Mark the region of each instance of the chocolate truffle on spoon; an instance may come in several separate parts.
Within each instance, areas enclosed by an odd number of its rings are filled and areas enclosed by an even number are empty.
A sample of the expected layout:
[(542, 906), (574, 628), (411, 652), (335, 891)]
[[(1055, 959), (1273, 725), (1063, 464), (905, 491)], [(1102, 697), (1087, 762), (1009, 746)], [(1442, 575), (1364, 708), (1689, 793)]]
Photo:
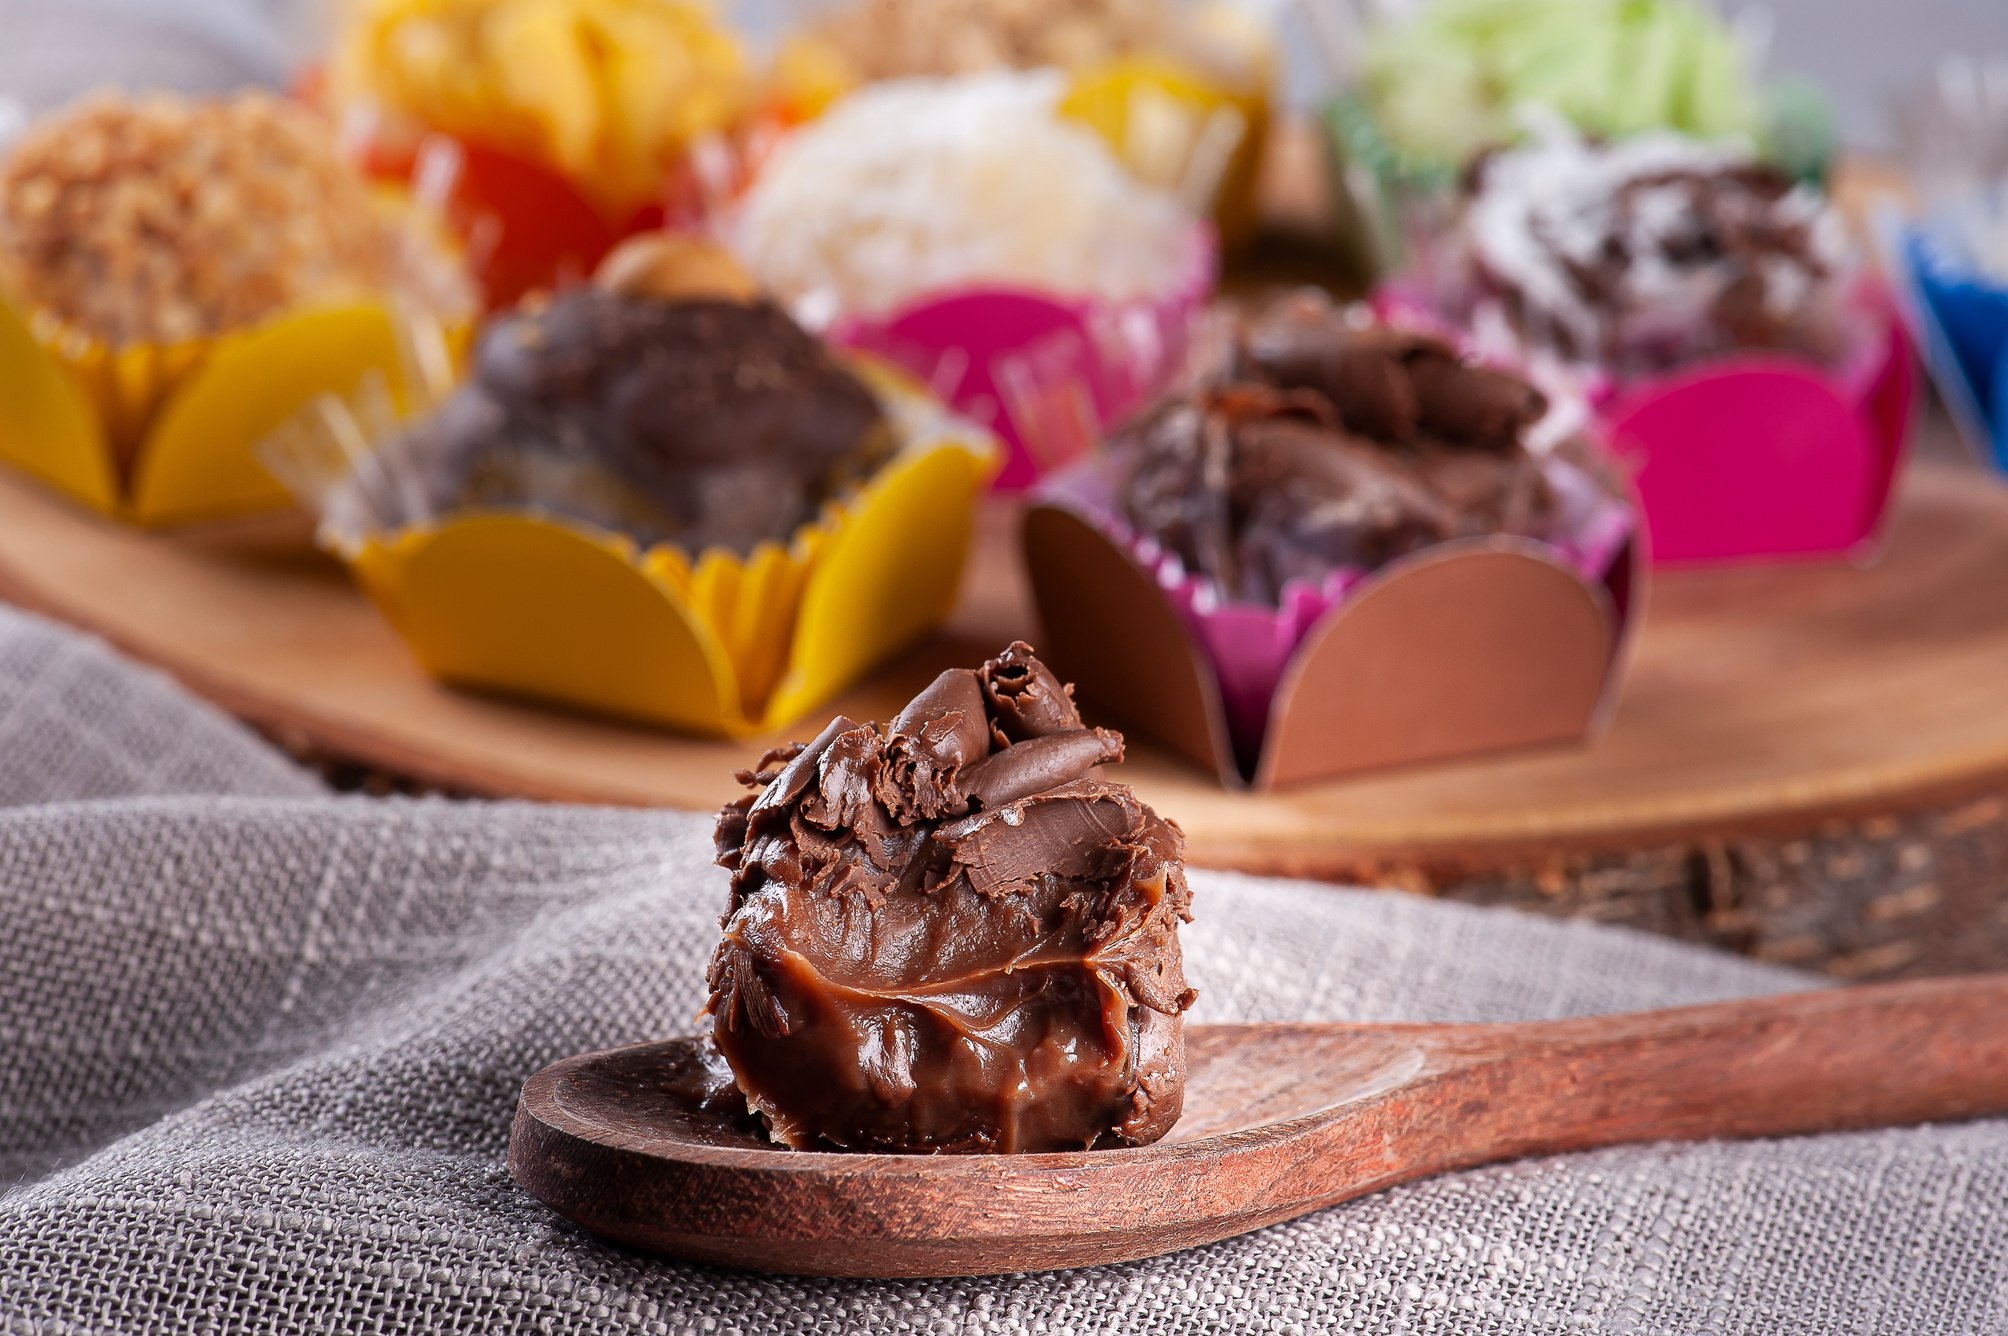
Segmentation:
[(1181, 1016), (1194, 998), (1184, 979), (1176, 929), (1190, 915), (1180, 831), (1095, 770), (1122, 757), (1120, 736), (1084, 726), (1065, 687), (1020, 643), (975, 670), (946, 671), (888, 725), (837, 718), (813, 741), (772, 752), (742, 778), (752, 791), (723, 810), (716, 829), (720, 863), (732, 871), (732, 898), (710, 974), (714, 1038), (747, 1102), (777, 1140), (793, 1147), (904, 1152), (1035, 1152), (1155, 1142), (1179, 1117), (1185, 1074)]

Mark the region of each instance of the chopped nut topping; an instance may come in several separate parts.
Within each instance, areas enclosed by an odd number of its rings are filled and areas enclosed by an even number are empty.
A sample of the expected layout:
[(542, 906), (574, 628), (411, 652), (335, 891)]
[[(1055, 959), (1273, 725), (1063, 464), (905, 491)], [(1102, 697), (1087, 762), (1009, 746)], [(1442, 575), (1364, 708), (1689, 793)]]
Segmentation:
[(338, 153), (328, 128), (305, 108), (261, 92), (218, 99), (96, 96), (28, 131), (0, 166), (0, 284), (14, 299), (114, 345), (181, 342), (242, 328), (308, 301), (393, 291), (445, 315), (467, 305), (464, 281), (421, 228), (395, 211)]

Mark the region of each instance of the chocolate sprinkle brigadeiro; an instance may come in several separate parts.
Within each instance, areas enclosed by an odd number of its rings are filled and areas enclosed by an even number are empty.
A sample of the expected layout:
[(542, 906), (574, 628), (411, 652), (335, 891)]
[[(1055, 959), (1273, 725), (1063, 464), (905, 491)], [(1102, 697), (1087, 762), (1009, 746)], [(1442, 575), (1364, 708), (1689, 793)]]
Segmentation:
[(1194, 394), (1166, 402), (1125, 428), (1111, 443), (1122, 511), (1128, 522), (1235, 597), (1274, 605), (1288, 581), (1318, 581), (1339, 568), (1373, 568), (1430, 544), (1461, 536), (1503, 533), (1540, 537), (1550, 517), (1552, 498), (1539, 464), (1523, 445), (1525, 433), (1547, 410), (1543, 395), (1518, 377), (1463, 361), (1449, 345), (1426, 334), (1354, 322), (1320, 295), (1284, 299), (1241, 330), (1227, 372)]
[(1195, 996), (1184, 980), (1177, 927), (1190, 916), (1180, 831), (1095, 770), (1122, 757), (1120, 735), (1084, 726), (1066, 688), (1020, 643), (979, 669), (945, 671), (887, 726), (837, 718), (813, 741), (772, 752), (741, 779), (752, 791), (721, 811), (716, 833), (719, 862), (732, 871), (731, 903), (709, 975), (714, 1036), (746, 1100), (777, 1140), (794, 1147), (903, 1152), (1033, 1152), (1155, 1142), (1179, 1117), (1185, 1073), (1181, 1017)]
[[(477, 343), (472, 377), (434, 415), (394, 447), (404, 452), (433, 511), (536, 507), (628, 535), (643, 545), (671, 540), (693, 553), (717, 545), (743, 554), (765, 541), (785, 541), (829, 500), (867, 476), (888, 454), (892, 435), (875, 396), (829, 349), (771, 302), (696, 297), (672, 299), (581, 286), (489, 321)], [(381, 527), (421, 517), (390, 513)]]

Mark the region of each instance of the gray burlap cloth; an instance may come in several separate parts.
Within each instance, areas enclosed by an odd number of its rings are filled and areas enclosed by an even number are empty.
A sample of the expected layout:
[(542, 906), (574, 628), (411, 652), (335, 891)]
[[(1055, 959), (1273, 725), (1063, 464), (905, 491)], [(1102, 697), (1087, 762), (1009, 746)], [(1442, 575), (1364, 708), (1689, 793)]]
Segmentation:
[[(332, 796), (234, 723), (86, 640), (0, 607), (0, 1315), (0, 1332), (691, 1332), (892, 1333), (1283, 1332), (1971, 1333), (2008, 1331), (2008, 1125), (1991, 1123), (1764, 1143), (1650, 1146), (1521, 1163), (1419, 1184), (1195, 1252), (1101, 1270), (925, 1284), (773, 1279), (650, 1259), (600, 1244), (517, 1191), (503, 1165), (514, 1098), (526, 1075), (556, 1057), (690, 1028), (724, 892), (702, 816)], [(1553, 923), (1386, 894), (1195, 872), (1198, 919), (1186, 936), (1201, 1018), (1506, 1019), (1649, 1007), (1801, 986), (1801, 977), (1610, 929)]]

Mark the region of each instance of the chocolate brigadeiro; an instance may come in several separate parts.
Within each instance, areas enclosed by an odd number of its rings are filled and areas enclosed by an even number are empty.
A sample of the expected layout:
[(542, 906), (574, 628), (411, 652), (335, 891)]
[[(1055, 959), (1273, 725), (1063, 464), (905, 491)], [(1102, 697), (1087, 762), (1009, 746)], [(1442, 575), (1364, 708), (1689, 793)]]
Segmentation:
[(709, 976), (715, 1039), (747, 1101), (777, 1140), (794, 1147), (899, 1152), (1035, 1152), (1155, 1142), (1179, 1117), (1185, 1073), (1181, 1017), (1195, 996), (1185, 983), (1177, 927), (1190, 916), (1180, 831), (1095, 770), (1122, 757), (1120, 735), (1084, 726), (1067, 690), (1021, 643), (976, 669), (944, 672), (887, 726), (836, 718), (812, 743), (775, 750), (740, 778), (752, 791), (721, 811), (716, 834), (720, 863), (731, 870), (731, 904)]
[[(495, 317), (481, 331), (470, 380), (418, 429), (396, 443), (432, 514), (471, 509), (540, 509), (629, 535), (643, 545), (670, 540), (693, 553), (718, 545), (743, 554), (765, 541), (784, 541), (828, 501), (870, 475), (892, 448), (892, 435), (876, 398), (828, 349), (770, 301), (664, 297), (579, 286), (538, 305)], [(422, 517), (400, 512), (410, 501), (394, 495), (374, 498), (388, 527)]]
[(1339, 568), (1374, 568), (1430, 544), (1462, 536), (1501, 533), (1540, 537), (1550, 521), (1554, 498), (1524, 436), (1546, 411), (1544, 396), (1516, 376), (1464, 362), (1447, 343), (1425, 334), (1358, 322), (1321, 295), (1301, 294), (1277, 303), (1238, 331), (1229, 366), (1195, 393), (1163, 403), (1119, 432), (1110, 444), (1123, 516), (1137, 531), (1158, 541), (1231, 596), (1274, 605), (1290, 580), (1318, 581)]

